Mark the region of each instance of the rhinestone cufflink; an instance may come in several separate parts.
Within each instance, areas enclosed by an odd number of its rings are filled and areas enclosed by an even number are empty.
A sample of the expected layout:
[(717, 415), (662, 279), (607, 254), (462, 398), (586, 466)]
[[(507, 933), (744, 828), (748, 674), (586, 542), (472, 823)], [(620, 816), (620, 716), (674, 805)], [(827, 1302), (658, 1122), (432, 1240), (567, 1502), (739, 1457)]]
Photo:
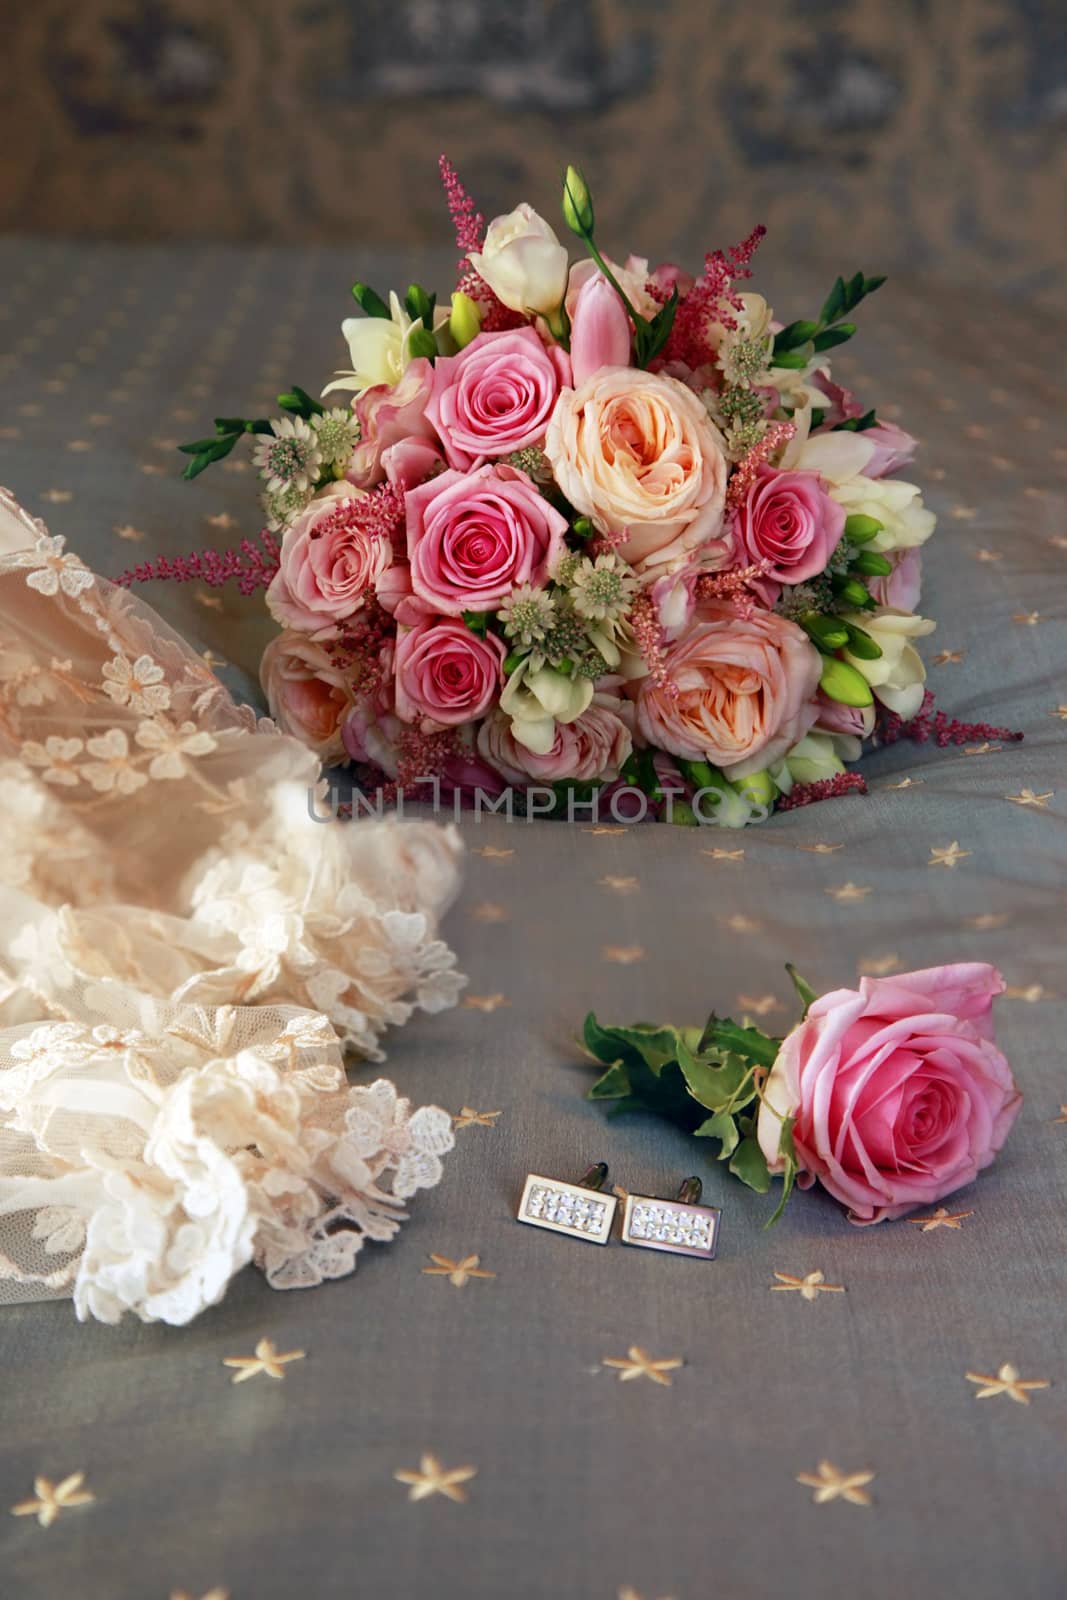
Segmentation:
[(616, 1196), (600, 1192), (608, 1174), (607, 1163), (600, 1162), (590, 1168), (576, 1185), (534, 1174), (528, 1174), (517, 1214), (518, 1221), (600, 1245), (607, 1244), (617, 1208)]
[(632, 1194), (626, 1195), (621, 1234), (622, 1242), (634, 1246), (714, 1260), (721, 1217), (720, 1208), (699, 1205), (703, 1185), (698, 1177), (690, 1177), (682, 1184), (677, 1199), (670, 1201)]

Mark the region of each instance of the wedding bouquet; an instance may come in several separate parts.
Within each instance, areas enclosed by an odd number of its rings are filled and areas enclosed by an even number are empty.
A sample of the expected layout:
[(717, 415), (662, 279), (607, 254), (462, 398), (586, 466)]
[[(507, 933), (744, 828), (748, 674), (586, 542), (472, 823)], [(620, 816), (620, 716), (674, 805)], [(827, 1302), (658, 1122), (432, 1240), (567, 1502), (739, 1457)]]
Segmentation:
[(184, 446), (191, 478), (251, 434), (266, 520), (261, 542), (133, 572), (260, 586), (280, 631), (267, 647), (260, 672), (273, 717), (331, 764), (352, 764), (362, 789), (395, 794), (431, 783), (499, 810), (573, 815), (575, 808), (739, 827), (781, 806), (865, 786), (844, 768), (884, 723), (890, 736), (924, 707), (924, 667), (914, 643), (935, 625), (918, 614), (921, 549), (936, 524), (917, 487), (894, 474), (911, 459), (916, 441), (832, 380), (829, 353), (856, 332), (851, 315), (883, 278), (838, 278), (816, 316), (783, 324), (760, 295), (739, 289), (764, 228), (730, 250), (708, 253), (700, 276), (631, 256), (620, 265), (599, 248), (589, 187), (573, 166), (563, 182), (563, 218), (586, 252), (575, 264), (549, 224), (525, 203), (486, 226), (445, 158), (441, 173), (463, 256), (457, 288), (446, 305), (417, 283), (386, 298), (362, 282), (351, 291), (365, 315), (342, 323), (352, 363), (316, 399), (299, 387), (279, 397), (282, 419), (218, 418), (215, 435)]

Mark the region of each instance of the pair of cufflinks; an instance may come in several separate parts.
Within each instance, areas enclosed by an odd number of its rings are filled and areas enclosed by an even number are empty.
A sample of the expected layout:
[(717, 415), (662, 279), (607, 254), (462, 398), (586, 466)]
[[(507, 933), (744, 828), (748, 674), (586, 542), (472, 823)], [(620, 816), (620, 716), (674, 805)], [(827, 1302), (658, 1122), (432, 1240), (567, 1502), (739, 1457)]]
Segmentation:
[[(620, 1236), (623, 1244), (707, 1259), (715, 1257), (721, 1214), (719, 1208), (700, 1205), (702, 1182), (696, 1176), (685, 1179), (675, 1200), (664, 1200), (648, 1196), (625, 1194)], [(575, 1185), (531, 1173), (527, 1177), (516, 1218), (521, 1222), (600, 1245), (608, 1244), (619, 1203), (615, 1194), (603, 1192), (609, 1170), (605, 1162), (594, 1164)]]

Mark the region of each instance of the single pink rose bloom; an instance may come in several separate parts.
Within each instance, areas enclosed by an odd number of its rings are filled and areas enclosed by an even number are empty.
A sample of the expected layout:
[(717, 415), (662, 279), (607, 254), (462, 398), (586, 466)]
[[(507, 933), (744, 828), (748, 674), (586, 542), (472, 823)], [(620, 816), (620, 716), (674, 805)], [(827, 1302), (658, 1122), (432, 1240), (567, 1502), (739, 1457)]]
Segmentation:
[(481, 333), (455, 357), (439, 357), (433, 369), (433, 389), (425, 412), (442, 439), (449, 466), (464, 470), (542, 441), (561, 387), (570, 382), (570, 360), (559, 347), (546, 348), (532, 327), (510, 331)]
[(861, 437), (875, 447), (875, 452), (863, 470), (866, 477), (880, 478), (895, 472), (911, 461), (918, 447), (916, 439), (891, 421), (883, 421), (864, 431)]
[(327, 764), (342, 761), (346, 755), (340, 727), (354, 702), (345, 672), (336, 665), (324, 646), (304, 633), (288, 630), (280, 633), (269, 641), (260, 660), (260, 678), (271, 716), (283, 732), (297, 738)]
[(389, 538), (364, 526), (359, 513), (364, 492), (341, 482), (313, 501), (297, 518), (283, 536), (278, 570), (267, 589), (266, 603), (273, 617), (282, 625), (314, 634), (327, 634), (362, 608), (367, 592), (375, 589), (393, 564), (395, 554)]
[(354, 404), (354, 413), (360, 425), (361, 436), (346, 472), (347, 480), (362, 488), (370, 488), (382, 481), (386, 474), (382, 453), (413, 437), (437, 443), (437, 435), (426, 414), (427, 403), (433, 388), (434, 368), (425, 357), (412, 360), (397, 383), (375, 385), (363, 392)]
[(758, 1122), (758, 1140), (772, 1170), (782, 1170), (778, 1149), (783, 1118), (794, 1117), (793, 1137), (800, 1169), (849, 1207), (850, 1221), (874, 1223), (938, 1201), (974, 1179), (1001, 1148), (1022, 1102), (1008, 1063), (995, 1044), (991, 1001), (1006, 988), (999, 971), (985, 963), (962, 963), (882, 979), (862, 978), (859, 990), (837, 990), (813, 1002), (806, 1019), (785, 1039), (765, 1086)]
[(920, 548), (908, 548), (894, 553), (888, 557), (893, 563), (893, 571), (889, 576), (872, 578), (867, 581), (872, 594), (880, 605), (908, 612), (917, 612), (921, 595), (922, 563), (922, 553)]
[(445, 464), (444, 454), (438, 442), (424, 437), (412, 436), (387, 447), (381, 454), (381, 464), (388, 482), (406, 491), (419, 485), (441, 470)]
[(483, 717), (497, 698), (503, 683), (503, 663), (505, 656), (503, 641), (491, 633), (481, 640), (461, 622), (421, 618), (412, 626), (399, 628), (395, 658), (395, 703), (398, 716), (406, 723), (421, 725), (425, 731), (457, 725)]
[(557, 723), (554, 744), (544, 755), (534, 753), (513, 737), (510, 718), (498, 709), (492, 712), (479, 727), (476, 747), (483, 758), (511, 784), (552, 783), (565, 780), (586, 781), (601, 779), (610, 782), (617, 778), (632, 749), (632, 733), (627, 721), (633, 710), (615, 695), (598, 693), (581, 716), (569, 724)]
[(482, 611), (496, 607), (515, 586), (525, 583), (543, 584), (561, 552), (568, 523), (532, 485), (528, 476), (505, 464), (487, 465), (470, 473), (448, 470), (406, 494), (407, 540), (413, 593), (436, 611), (457, 617), (467, 610)]
[(710, 762), (732, 778), (747, 776), (778, 761), (811, 728), (816, 716), (814, 698), (822, 668), (821, 657), (801, 628), (775, 613), (757, 610), (747, 619), (726, 603), (700, 603), (688, 630), (668, 648), (663, 662), (668, 679), (679, 691), (675, 698), (648, 675), (637, 684), (637, 726), (649, 744), (679, 757)]
[(822, 574), (832, 554), (843, 535), (846, 511), (826, 493), (819, 473), (807, 471), (784, 471), (762, 466), (734, 517), (732, 527), (735, 538), (735, 561), (740, 568), (766, 560), (769, 580), (794, 585)]
[(573, 383), (579, 385), (601, 368), (606, 366), (621, 367), (629, 364), (631, 352), (631, 329), (629, 317), (618, 294), (602, 274), (598, 273), (589, 278), (577, 297), (573, 314), (570, 347)]

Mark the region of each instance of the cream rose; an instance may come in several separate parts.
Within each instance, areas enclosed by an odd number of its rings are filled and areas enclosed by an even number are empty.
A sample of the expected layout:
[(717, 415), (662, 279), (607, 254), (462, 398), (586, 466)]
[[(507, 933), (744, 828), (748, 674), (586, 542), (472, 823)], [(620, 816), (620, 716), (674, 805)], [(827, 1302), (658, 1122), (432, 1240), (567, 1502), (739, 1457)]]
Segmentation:
[(727, 467), (722, 440), (696, 395), (674, 378), (628, 367), (605, 368), (574, 390), (563, 389), (548, 427), (545, 449), (561, 491), (577, 510), (590, 517), (601, 531), (627, 536), (621, 551), (639, 574), (653, 579), (678, 566), (700, 548), (705, 566), (723, 566), (729, 553), (725, 541), (720, 551), (710, 548), (722, 529)]
[(911, 613), (883, 607), (875, 612), (856, 612), (842, 619), (869, 634), (881, 648), (883, 654), (875, 660), (862, 660), (846, 652), (846, 659), (866, 679), (876, 698), (891, 711), (905, 719), (915, 716), (922, 706), (926, 673), (924, 664), (912, 641), (933, 631), (936, 625), (933, 621)]
[(516, 312), (550, 314), (557, 311), (567, 293), (568, 255), (549, 224), (525, 202), (510, 213), (494, 219), (489, 225), (482, 251), (469, 254), (468, 258), (472, 267), (505, 306)]

